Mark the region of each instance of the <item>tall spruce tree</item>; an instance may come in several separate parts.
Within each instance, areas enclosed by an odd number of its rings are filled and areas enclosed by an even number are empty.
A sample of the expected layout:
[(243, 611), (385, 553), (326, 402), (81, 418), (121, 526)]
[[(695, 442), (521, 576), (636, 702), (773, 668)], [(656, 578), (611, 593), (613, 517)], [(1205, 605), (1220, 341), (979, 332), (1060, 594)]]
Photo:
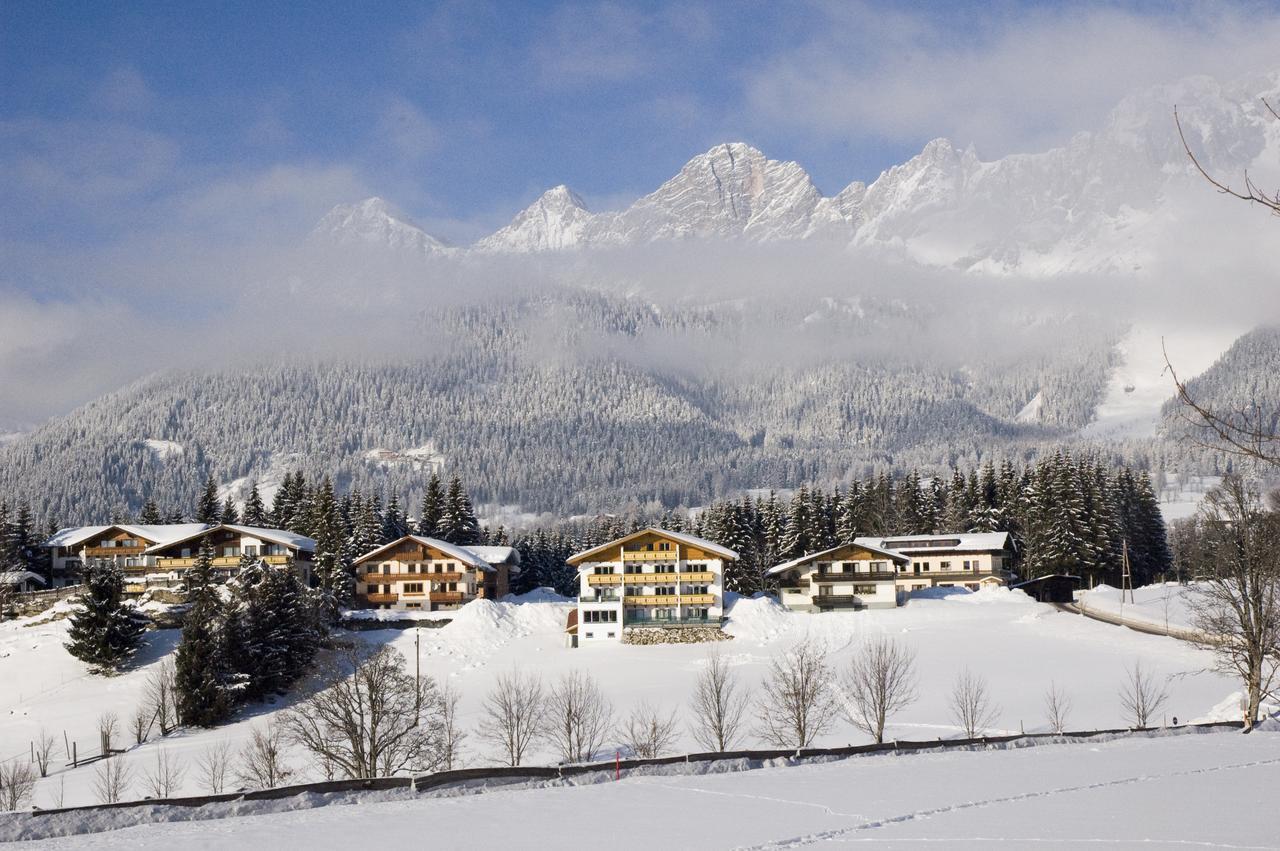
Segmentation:
[(114, 673), (135, 653), (141, 644), (147, 620), (133, 606), (124, 601), (124, 575), (112, 562), (104, 561), (92, 565), (85, 576), (84, 591), (76, 600), (75, 608), (69, 619), (67, 641), (64, 645), (71, 655), (86, 662), (95, 673)]
[(223, 632), (224, 612), (221, 597), (213, 578), (214, 549), (207, 535), (202, 541), (197, 558), (185, 576), (191, 605), (187, 613), (175, 660), (175, 693), (178, 716), (184, 724), (203, 727), (215, 726), (227, 718), (232, 707), (231, 681), (234, 669), (226, 656), (227, 642)]
[(207, 524), (214, 524), (218, 522), (223, 507), (217, 495), (217, 483), (213, 476), (209, 475), (206, 480), (202, 493), (197, 505), (195, 516), (197, 522)]
[(255, 480), (250, 486), (250, 490), (245, 502), (243, 514), (243, 523), (248, 526), (263, 528), (268, 526), (268, 516)]
[(460, 478), (456, 475), (451, 478), (445, 498), (444, 507), (439, 525), (439, 534), (440, 538), (451, 543), (462, 545), (471, 545), (479, 542), (479, 524), (472, 507), (470, 499), (462, 485)]
[(144, 525), (157, 525), (162, 523), (162, 517), (158, 508), (154, 500), (148, 497), (145, 502), (139, 517), (139, 522)]
[(443, 517), (445, 506), (445, 493), (437, 473), (433, 472), (429, 479), (420, 508), (418, 521), (415, 528), (416, 534), (428, 537), (436, 537), (440, 534), (439, 529)]
[(341, 518), (331, 479), (325, 475), (315, 492), (313, 510), (314, 535), (316, 542), (314, 558), (314, 570), (318, 589), (322, 594), (324, 611), (331, 622), (336, 620), (340, 609), (350, 603), (354, 590), (354, 578), (344, 557), (348, 550), (343, 533)]

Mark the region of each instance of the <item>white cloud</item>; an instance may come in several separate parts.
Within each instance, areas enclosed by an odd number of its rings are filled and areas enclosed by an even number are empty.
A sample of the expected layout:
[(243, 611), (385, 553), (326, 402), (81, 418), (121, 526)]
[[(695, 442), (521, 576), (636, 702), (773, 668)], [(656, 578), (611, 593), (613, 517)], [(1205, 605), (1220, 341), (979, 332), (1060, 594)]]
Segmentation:
[(125, 113), (136, 113), (145, 111), (153, 105), (156, 98), (143, 76), (134, 68), (125, 67), (115, 69), (106, 74), (94, 92), (94, 101), (97, 106), (110, 112)]
[(378, 117), (377, 128), (377, 137), (387, 145), (396, 156), (407, 163), (418, 163), (438, 146), (440, 139), (439, 131), (423, 111), (411, 101), (399, 95), (387, 97)]
[(747, 76), (745, 96), (750, 109), (764, 126), (781, 123), (837, 141), (918, 143), (940, 135), (975, 145), (984, 159), (1063, 143), (1074, 131), (1099, 125), (1110, 108), (1135, 89), (1201, 73), (1229, 79), (1271, 62), (1262, 45), (1280, 43), (1280, 15), (1273, 9), (1230, 6), (1188, 7), (1180, 14), (1157, 17), (1108, 6), (1068, 4), (1064, 8), (1003, 15), (992, 12), (969, 31), (957, 31), (955, 19), (893, 10), (866, 3), (823, 6), (824, 21), (819, 35), (764, 62)]

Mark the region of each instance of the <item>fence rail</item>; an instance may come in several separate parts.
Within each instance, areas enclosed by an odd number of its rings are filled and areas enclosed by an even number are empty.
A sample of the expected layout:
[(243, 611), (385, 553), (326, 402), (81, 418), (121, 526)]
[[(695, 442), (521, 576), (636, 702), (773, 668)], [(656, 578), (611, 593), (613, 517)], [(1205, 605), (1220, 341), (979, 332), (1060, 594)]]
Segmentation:
[(603, 762), (554, 766), (489, 767), (452, 770), (417, 776), (402, 776), (355, 780), (326, 781), (249, 791), (165, 799), (147, 799), (95, 805), (34, 810), (32, 815), (43, 816), (72, 812), (86, 812), (158, 805), (185, 807), (200, 807), (211, 803), (280, 799), (308, 793), (323, 794), (402, 789), (423, 792), (455, 784), (489, 780), (522, 781), (551, 780), (602, 772), (610, 774), (643, 767), (740, 760), (763, 764), (780, 759), (797, 760), (827, 757), (842, 757), (935, 750), (966, 749), (1021, 741), (1056, 740), (1069, 744), (1073, 740), (1154, 732), (1164, 729), (1183, 731), (1243, 728), (1243, 722), (1228, 721), (1164, 728), (1128, 728), (1050, 733), (1017, 734), (966, 739), (902, 740), (880, 744), (827, 748), (753, 750), (697, 753), (651, 759), (608, 760)]

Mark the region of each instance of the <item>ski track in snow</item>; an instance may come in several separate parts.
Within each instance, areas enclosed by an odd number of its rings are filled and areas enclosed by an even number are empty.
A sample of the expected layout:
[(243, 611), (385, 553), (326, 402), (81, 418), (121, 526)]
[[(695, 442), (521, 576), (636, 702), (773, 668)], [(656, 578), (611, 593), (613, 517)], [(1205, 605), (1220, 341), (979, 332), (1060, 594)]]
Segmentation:
[[(874, 819), (846, 828), (823, 831), (787, 839), (775, 840), (759, 845), (743, 847), (741, 851), (763, 851), (767, 849), (803, 847), (821, 842), (840, 841), (859, 831), (872, 830), (952, 813), (1004, 804), (1010, 804), (1058, 795), (1090, 791), (1164, 779), (1232, 771), (1280, 764), (1280, 758), (1268, 759), (1170, 772), (1132, 776), (1113, 780), (1055, 788), (917, 810), (896, 816)], [(1177, 843), (1199, 847), (1236, 848), (1275, 848), (1280, 846), (1237, 845), (1187, 840)], [(1056, 838), (1046, 841), (1076, 843), (1099, 842), (1133, 844), (1133, 840), (1078, 840)], [(781, 803), (816, 806), (807, 802), (768, 799)], [(931, 842), (952, 840), (913, 839), (905, 841)], [(847, 815), (822, 807), (833, 816)], [(996, 839), (989, 841), (1027, 841), (1023, 839)], [(882, 837), (870, 841), (887, 841)], [(681, 787), (691, 791), (703, 790)], [(850, 818), (862, 818), (851, 814)], [(714, 793), (728, 795), (734, 793)]]

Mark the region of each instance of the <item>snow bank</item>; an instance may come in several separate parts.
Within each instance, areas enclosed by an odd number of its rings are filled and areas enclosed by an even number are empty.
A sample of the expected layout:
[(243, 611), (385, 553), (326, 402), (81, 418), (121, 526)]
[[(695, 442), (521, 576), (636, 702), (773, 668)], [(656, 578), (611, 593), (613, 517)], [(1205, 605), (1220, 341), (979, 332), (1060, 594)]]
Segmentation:
[(746, 639), (766, 644), (792, 629), (794, 618), (804, 616), (788, 612), (771, 596), (759, 593), (749, 598), (728, 592), (725, 596), (727, 621), (725, 631), (736, 638)]
[(1163, 583), (1134, 589), (1133, 602), (1117, 588), (1104, 584), (1079, 594), (1077, 604), (1082, 610), (1100, 612), (1123, 617), (1126, 621), (1162, 628), (1191, 629), (1194, 620), (1192, 608), (1198, 590), (1196, 584)]

